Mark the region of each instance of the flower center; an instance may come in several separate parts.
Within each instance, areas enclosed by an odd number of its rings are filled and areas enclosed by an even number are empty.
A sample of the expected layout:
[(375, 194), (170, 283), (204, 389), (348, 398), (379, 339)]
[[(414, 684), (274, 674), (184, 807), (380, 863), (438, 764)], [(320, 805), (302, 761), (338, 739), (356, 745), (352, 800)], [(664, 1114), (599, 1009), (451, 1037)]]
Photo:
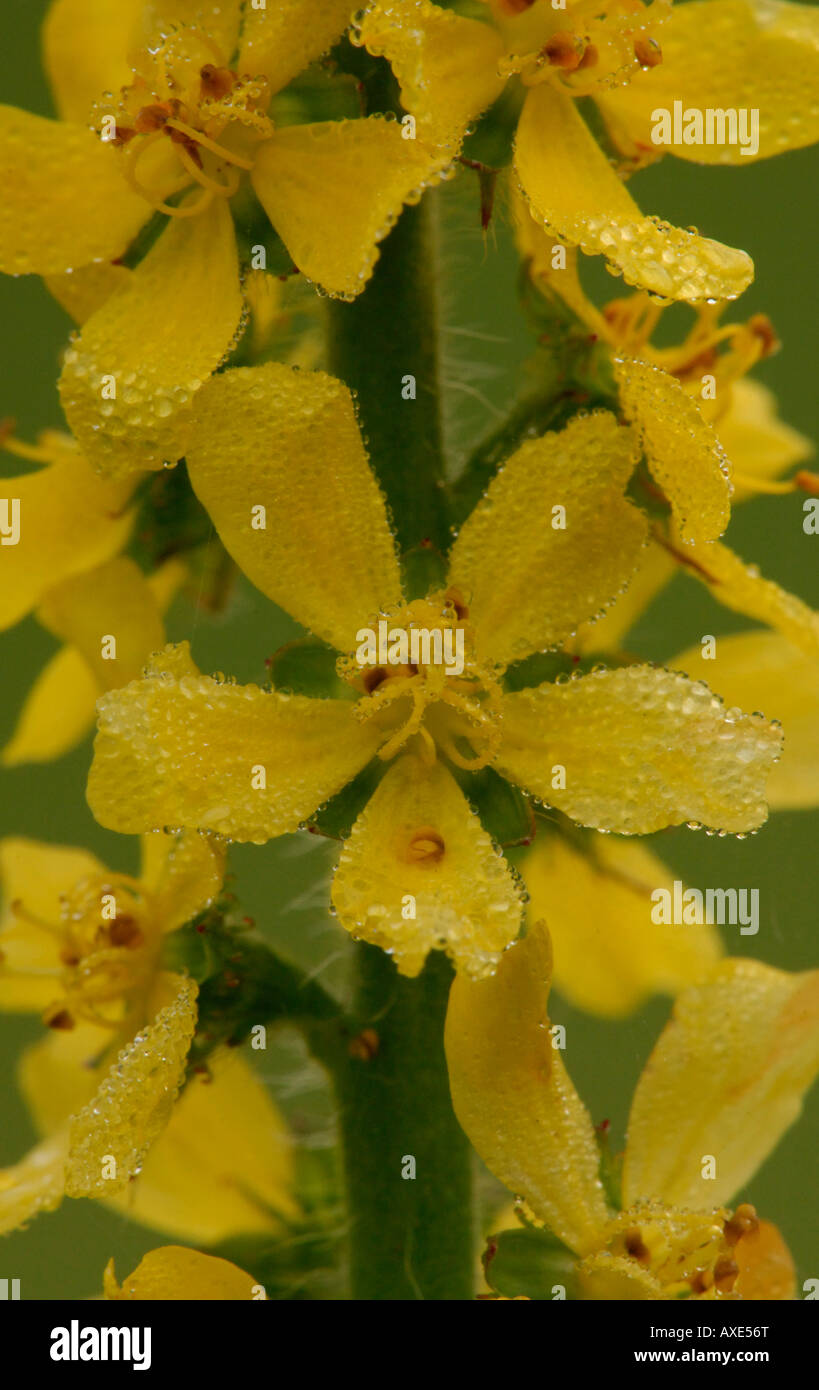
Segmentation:
[(18, 970), (3, 964), (7, 973), (55, 979), (56, 997), (43, 1013), (44, 1023), (58, 1030), (72, 1029), (78, 1019), (117, 1029), (134, 1005), (134, 997), (143, 993), (154, 974), (159, 937), (154, 929), (151, 903), (138, 881), (120, 874), (102, 878), (79, 881), (69, 895), (61, 898), (61, 919), (59, 924), (50, 923), (32, 914), (20, 900), (12, 904), (12, 911), (20, 921), (53, 937), (59, 966), (34, 970)]
[[(265, 113), (270, 99), (269, 85), (265, 77), (239, 76), (234, 70), (218, 65), (219, 53), (198, 30), (180, 30), (138, 57), (133, 83), (121, 89), (118, 98), (99, 102), (93, 116), (101, 138), (123, 149), (123, 170), (130, 185), (156, 209), (176, 218), (197, 215), (217, 196), (232, 197), (238, 190), (242, 173), (253, 169), (252, 145), (272, 134), (273, 126)], [(179, 208), (166, 200), (195, 185), (202, 187), (202, 197)], [(170, 149), (175, 157), (169, 164), (166, 153)]]
[[(434, 760), (437, 744), (458, 767), (475, 770), (487, 765), (496, 754), (500, 736), (499, 721), (500, 684), (494, 672), (476, 662), (466, 600), (460, 590), (453, 587), (410, 602), (373, 628), (360, 629), (356, 654), (339, 658), (337, 668), (340, 676), (362, 694), (356, 712), (359, 719), (367, 721), (398, 702), (399, 721), (390, 730), (378, 753), (383, 760), (393, 757), (415, 734), (421, 738), (423, 752)], [(433, 704), (438, 706), (433, 735), (427, 726), (427, 712)], [(435, 848), (423, 842), (418, 857), (428, 857)]]
[(734, 1249), (742, 1237), (758, 1229), (756, 1210), (749, 1204), (742, 1204), (733, 1212), (721, 1207), (709, 1212), (690, 1212), (664, 1207), (659, 1204), (640, 1204), (620, 1214), (612, 1224), (606, 1249), (609, 1253), (633, 1260), (658, 1280), (666, 1297), (710, 1299), (732, 1297), (739, 1268), (733, 1256)]
[(637, 72), (662, 63), (662, 48), (655, 34), (670, 14), (671, 0), (653, 0), (648, 5), (641, 0), (581, 0), (567, 13), (547, 5), (531, 7), (514, 0), (500, 0), (500, 9), (512, 22), (501, 23), (511, 44), (521, 47), (500, 62), (500, 72), (505, 75), (519, 74), (524, 84), (530, 86), (546, 81), (556, 81), (580, 97), (601, 86), (610, 87), (626, 85)]

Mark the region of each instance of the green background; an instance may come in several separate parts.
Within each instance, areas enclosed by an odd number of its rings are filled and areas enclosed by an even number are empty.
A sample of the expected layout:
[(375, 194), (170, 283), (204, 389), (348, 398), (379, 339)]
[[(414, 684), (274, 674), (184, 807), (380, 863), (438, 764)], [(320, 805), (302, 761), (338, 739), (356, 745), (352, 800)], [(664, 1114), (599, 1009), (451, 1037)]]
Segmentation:
[[(742, 317), (759, 310), (771, 315), (785, 348), (756, 372), (779, 395), (783, 418), (815, 438), (817, 398), (814, 340), (817, 157), (812, 150), (737, 169), (702, 169), (669, 159), (640, 175), (631, 185), (643, 209), (750, 251), (757, 279), (740, 304)], [(530, 344), (515, 299), (515, 263), (507, 221), (501, 208), (485, 241), (478, 226), (476, 186), (466, 174), (444, 193), (445, 361), (448, 436), (452, 466), (510, 403)], [(654, 846), (678, 876), (695, 885), (759, 887), (761, 928), (754, 939), (725, 927), (729, 948), (796, 971), (816, 965), (816, 846), (819, 841), (819, 811), (776, 814), (758, 835), (740, 842), (677, 829), (654, 837)], [(323, 910), (334, 846), (310, 837), (291, 837), (263, 848), (235, 846), (230, 857), (239, 899), (272, 943), (342, 988), (347, 938)], [(94, 1203), (66, 1201), (61, 1209), (0, 1243), (0, 1277), (20, 1278), (25, 1298), (82, 1297), (98, 1293), (104, 1264), (115, 1254), (120, 1277), (133, 1267), (142, 1252), (172, 1239), (131, 1225)], [(71, 324), (37, 279), (0, 281), (0, 320), (3, 324), (0, 416), (14, 416), (22, 438), (62, 422), (56, 389), (59, 355)], [(0, 834), (24, 835), (50, 842), (87, 845), (114, 869), (136, 868), (136, 844), (96, 826), (82, 795), (91, 740), (54, 764), (0, 773)], [(625, 1023), (604, 1023), (578, 1014), (556, 999), (553, 1020), (567, 1025), (568, 1067), (595, 1120), (611, 1119), (616, 1142), (622, 1140), (632, 1089), (669, 1007), (659, 998)], [(797, 1260), (801, 1280), (819, 1274), (819, 1225), (815, 1157), (819, 1143), (819, 1092), (815, 1088), (799, 1124), (791, 1129), (743, 1195), (783, 1229)], [(226, 614), (214, 620), (179, 599), (168, 617), (169, 639), (190, 638), (200, 667), (260, 681), (265, 657), (295, 632), (291, 621), (242, 581)], [(816, 606), (819, 601), (819, 539), (803, 534), (801, 498), (773, 498), (742, 505), (727, 537), (741, 555)], [(677, 578), (628, 645), (660, 662), (708, 633), (732, 632), (749, 625), (715, 605), (701, 586)], [(0, 100), (51, 115), (50, 98), (40, 69), (38, 30), (46, 0), (1, 0), (0, 17)], [(0, 1166), (19, 1159), (36, 1136), (14, 1085), (20, 1048), (43, 1035), (38, 1019), (0, 1017), (4, 1085), (0, 1099)], [(1, 638), (0, 744), (7, 740), (25, 693), (56, 644), (31, 618)], [(291, 1040), (265, 1055), (261, 1070), (274, 1087), (289, 1070), (287, 1107), (296, 1124), (313, 1112), (321, 1078)], [(607, 298), (621, 292), (596, 265), (589, 276)], [(17, 462), (3, 455), (0, 466), (7, 476), (18, 471)]]

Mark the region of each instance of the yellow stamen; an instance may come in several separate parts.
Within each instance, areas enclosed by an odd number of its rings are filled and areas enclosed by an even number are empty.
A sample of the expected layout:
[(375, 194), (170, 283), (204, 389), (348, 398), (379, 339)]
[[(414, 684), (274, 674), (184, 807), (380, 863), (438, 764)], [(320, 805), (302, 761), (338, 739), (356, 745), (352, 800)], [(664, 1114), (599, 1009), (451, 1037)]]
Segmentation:
[(186, 136), (192, 141), (204, 147), (224, 161), (234, 165), (246, 171), (250, 171), (253, 167), (253, 162), (247, 160), (232, 152), (200, 131), (175, 118), (169, 118), (166, 123), (166, 128), (173, 129)]

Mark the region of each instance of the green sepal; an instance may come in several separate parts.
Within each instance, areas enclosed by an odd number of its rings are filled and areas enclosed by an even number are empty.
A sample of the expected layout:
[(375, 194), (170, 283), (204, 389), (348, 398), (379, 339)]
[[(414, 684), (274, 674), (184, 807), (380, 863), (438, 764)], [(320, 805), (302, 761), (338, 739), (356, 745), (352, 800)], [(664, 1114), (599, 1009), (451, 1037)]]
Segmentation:
[(319, 698), (356, 699), (355, 693), (349, 685), (338, 676), (336, 668), (338, 653), (329, 645), (314, 637), (305, 637), (289, 642), (278, 649), (270, 659), (269, 666), (271, 683), (277, 691)]
[(555, 1301), (557, 1291), (563, 1289), (567, 1300), (577, 1298), (576, 1255), (549, 1231), (530, 1225), (517, 1229), (507, 1230), (489, 1238), (482, 1259), (486, 1281), (493, 1290), (507, 1298), (525, 1297), (534, 1301)]
[(478, 814), (484, 828), (494, 841), (503, 848), (529, 844), (534, 837), (536, 829), (534, 813), (529, 801), (519, 789), (502, 777), (490, 766), (476, 772), (463, 770), (453, 766), (451, 770), (468, 800)]
[(348, 837), (356, 820), (372, 796), (384, 771), (384, 763), (376, 757), (371, 760), (345, 787), (311, 818), (309, 828), (315, 832), (331, 839), (342, 840)]

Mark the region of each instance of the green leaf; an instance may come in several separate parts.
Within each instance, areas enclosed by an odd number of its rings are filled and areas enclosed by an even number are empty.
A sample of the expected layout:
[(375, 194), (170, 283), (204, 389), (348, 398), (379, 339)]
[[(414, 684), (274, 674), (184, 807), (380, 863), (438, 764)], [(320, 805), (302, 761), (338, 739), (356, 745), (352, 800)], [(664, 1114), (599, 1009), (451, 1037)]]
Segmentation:
[(313, 637), (304, 637), (286, 644), (277, 650), (270, 660), (270, 674), (275, 690), (319, 698), (355, 699), (355, 691), (336, 673), (337, 652), (327, 644)]
[(557, 1291), (564, 1290), (566, 1299), (576, 1298), (576, 1257), (573, 1252), (549, 1232), (532, 1226), (505, 1231), (489, 1238), (483, 1260), (486, 1279), (492, 1289), (508, 1298), (523, 1296), (535, 1301), (554, 1301)]

